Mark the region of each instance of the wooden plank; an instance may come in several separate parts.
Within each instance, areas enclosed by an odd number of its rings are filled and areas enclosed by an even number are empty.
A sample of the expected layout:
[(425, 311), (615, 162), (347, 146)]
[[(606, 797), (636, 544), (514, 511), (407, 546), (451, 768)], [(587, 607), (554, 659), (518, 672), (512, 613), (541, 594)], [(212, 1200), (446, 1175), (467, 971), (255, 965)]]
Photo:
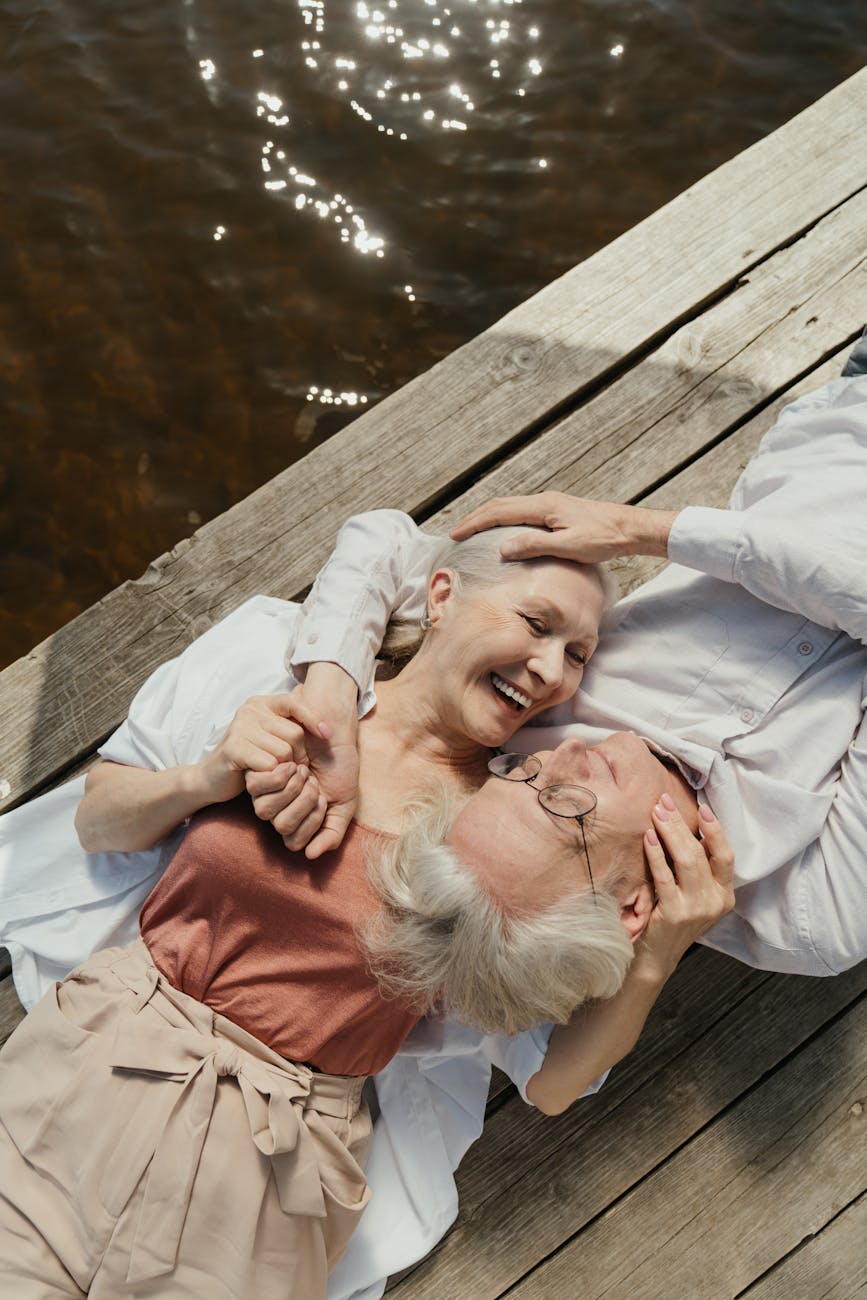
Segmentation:
[[(547, 415), (617, 370), (763, 259), (864, 187), (867, 176), (859, 139), (867, 101), (867, 69), (559, 280), (247, 499), (151, 565), (141, 580), (124, 585), (3, 673), (0, 683), (4, 730), (0, 777), (11, 788), (0, 804), (8, 807), (45, 783), (67, 760), (89, 752), (126, 711), (131, 692), (157, 663), (177, 652), (215, 619), (256, 591), (293, 596), (308, 583), (331, 544), (336, 524), (355, 509), (397, 504), (417, 514), (502, 448), (526, 436)], [(413, 455), (407, 456), (407, 432), (412, 431)]]
[(691, 1300), (712, 1300), (736, 1295), (863, 1191), (867, 1177), (867, 1117), (863, 1103), (867, 1074), (867, 999), (861, 998), (846, 1015), (833, 1023), (663, 1166), (513, 1291), (520, 1300), (548, 1300), (553, 1295), (576, 1294), (586, 1300), (618, 1293), (634, 1300), (657, 1300), (660, 1295), (689, 1296)]
[(857, 1296), (867, 1295), (867, 1193), (863, 1193), (819, 1232), (807, 1237), (796, 1249), (758, 1281), (741, 1293), (737, 1300), (790, 1300), (794, 1297), (810, 1297), (814, 1300), (853, 1300)]
[[(511, 1102), (495, 1115), (466, 1161), (486, 1161), (486, 1194), (458, 1224), (432, 1257), (393, 1290), (399, 1300), (464, 1300), (491, 1300), (519, 1281), (542, 1258), (565, 1251), (563, 1244), (587, 1225), (606, 1220), (621, 1198), (673, 1155), (867, 988), (866, 965), (829, 981), (772, 975), (694, 1042), (689, 1049), (630, 1087), (616, 1105), (605, 1095), (619, 1084), (616, 1075), (595, 1099), (577, 1104), (566, 1116), (550, 1121), (523, 1108), (510, 1130), (505, 1123)], [(636, 1070), (636, 1056), (644, 1050), (644, 1040), (621, 1068)], [(544, 1139), (544, 1127), (551, 1124), (560, 1140), (556, 1146)], [(580, 1287), (563, 1291), (552, 1287), (546, 1295), (585, 1295)], [(713, 981), (701, 980), (702, 991), (712, 996)], [(620, 1233), (631, 1238), (632, 1228), (620, 1221)], [(689, 1289), (660, 1293), (692, 1295)]]
[(24, 1010), (17, 998), (11, 976), (7, 975), (0, 982), (0, 1047), (4, 1043), (25, 1014)]
[(586, 496), (624, 500), (635, 499), (746, 420), (861, 332), (867, 299), (867, 266), (862, 233), (867, 224), (867, 190), (822, 221), (809, 234), (758, 267), (733, 296), (709, 308), (700, 318), (681, 328), (656, 351), (533, 442), (506, 459), (437, 517), (438, 527), (488, 497), (553, 488)]

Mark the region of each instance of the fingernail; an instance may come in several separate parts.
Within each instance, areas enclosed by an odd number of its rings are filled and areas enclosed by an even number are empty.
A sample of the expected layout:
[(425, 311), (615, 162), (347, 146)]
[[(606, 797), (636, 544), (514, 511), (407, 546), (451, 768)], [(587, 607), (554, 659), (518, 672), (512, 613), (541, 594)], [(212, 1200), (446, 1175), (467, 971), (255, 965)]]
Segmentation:
[(669, 810), (675, 810), (676, 806), (674, 799), (670, 794), (666, 792), (661, 797), (662, 804)]
[(712, 822), (716, 820), (713, 812), (708, 805), (703, 804), (699, 806), (699, 816), (706, 822)]
[(331, 726), (327, 722), (320, 721), (318, 724), (318, 729), (321, 737), (326, 740), (330, 740), (333, 734)]
[(651, 828), (645, 832), (647, 841), (651, 846), (659, 846), (659, 840), (655, 831)]
[(668, 813), (661, 803), (658, 803), (654, 808), (654, 813), (658, 820), (665, 821), (669, 819)]
[(508, 541), (502, 544), (500, 548), (500, 554), (502, 558), (507, 559), (512, 558), (516, 553), (518, 548), (515, 543)]

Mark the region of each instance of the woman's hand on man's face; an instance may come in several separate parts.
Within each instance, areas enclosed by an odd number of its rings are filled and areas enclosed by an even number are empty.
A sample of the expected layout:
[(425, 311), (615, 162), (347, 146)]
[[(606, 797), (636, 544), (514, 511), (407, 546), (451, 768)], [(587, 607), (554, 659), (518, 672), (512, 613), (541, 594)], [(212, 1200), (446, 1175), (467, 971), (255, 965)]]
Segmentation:
[(663, 980), (668, 977), (690, 945), (734, 906), (733, 876), (734, 855), (720, 824), (706, 805), (699, 808), (701, 839), (697, 839), (683, 821), (670, 796), (664, 795), (653, 810), (653, 828), (645, 834), (644, 851), (655, 888), (656, 901), (637, 954), (654, 968)]

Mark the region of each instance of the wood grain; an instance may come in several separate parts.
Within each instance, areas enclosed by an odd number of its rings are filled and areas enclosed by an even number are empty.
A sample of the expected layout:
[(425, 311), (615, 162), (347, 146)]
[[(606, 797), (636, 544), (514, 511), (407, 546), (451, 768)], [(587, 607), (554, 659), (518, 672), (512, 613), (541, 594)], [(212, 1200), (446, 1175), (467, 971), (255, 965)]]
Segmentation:
[(795, 1297), (813, 1297), (817, 1300), (853, 1300), (857, 1297), (867, 1295), (867, 1193), (863, 1193), (818, 1232), (811, 1232), (796, 1248), (757, 1282), (742, 1292), (738, 1300), (791, 1300)]
[(636, 1300), (657, 1300), (660, 1295), (689, 1296), (691, 1300), (712, 1300), (736, 1295), (809, 1234), (814, 1233), (863, 1190), (867, 1171), (867, 999), (862, 999), (735, 1105), (720, 1115), (705, 1131), (512, 1292), (522, 1300), (546, 1300), (555, 1295), (579, 1295), (585, 1300), (620, 1294)]
[(4, 1043), (25, 1014), (24, 1010), (18, 1000), (12, 980), (11, 975), (6, 975), (0, 982), (0, 1047)]

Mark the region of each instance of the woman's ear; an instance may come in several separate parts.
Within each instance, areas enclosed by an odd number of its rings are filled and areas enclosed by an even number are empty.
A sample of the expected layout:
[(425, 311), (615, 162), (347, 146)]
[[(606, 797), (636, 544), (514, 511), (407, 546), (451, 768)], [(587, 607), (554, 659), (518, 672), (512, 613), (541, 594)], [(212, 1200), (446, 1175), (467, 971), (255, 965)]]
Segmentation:
[(456, 575), (451, 569), (440, 569), (435, 571), (430, 580), (428, 594), (427, 610), (432, 626), (442, 617), (449, 601), (457, 591)]
[(654, 904), (653, 889), (647, 880), (641, 880), (632, 884), (620, 895), (621, 907), (621, 919), (634, 945), (641, 937), (649, 923)]

